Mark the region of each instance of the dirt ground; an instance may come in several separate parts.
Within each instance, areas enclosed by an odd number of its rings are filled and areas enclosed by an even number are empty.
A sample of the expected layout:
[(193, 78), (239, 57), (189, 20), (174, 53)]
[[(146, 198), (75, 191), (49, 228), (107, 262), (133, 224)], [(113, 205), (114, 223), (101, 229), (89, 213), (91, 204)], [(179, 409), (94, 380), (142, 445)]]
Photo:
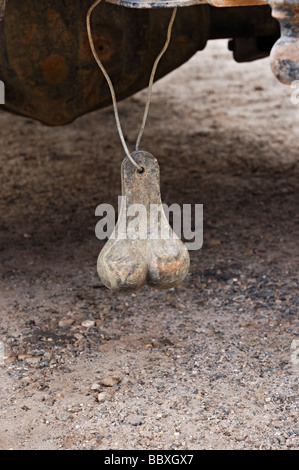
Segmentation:
[[(5, 362), (0, 368), (0, 449), (299, 449), (298, 392), (299, 363), (298, 290), (299, 189), (298, 185), (299, 107), (290, 102), (290, 89), (276, 81), (270, 70), (268, 59), (248, 64), (235, 64), (224, 40), (212, 42), (186, 64), (156, 84), (143, 148), (154, 154), (160, 162), (163, 200), (167, 203), (204, 203), (204, 245), (200, 251), (191, 251), (190, 273), (181, 286), (167, 291), (157, 291), (147, 288), (126, 296), (109, 292), (99, 281), (96, 271), (96, 259), (103, 244), (95, 236), (95, 207), (102, 202), (116, 204), (120, 189), (120, 166), (123, 156), (111, 108), (92, 113), (63, 128), (49, 128), (31, 120), (0, 112), (1, 153), (0, 244), (0, 340), (4, 342)], [(133, 148), (146, 96), (144, 91), (118, 105), (128, 144)]]

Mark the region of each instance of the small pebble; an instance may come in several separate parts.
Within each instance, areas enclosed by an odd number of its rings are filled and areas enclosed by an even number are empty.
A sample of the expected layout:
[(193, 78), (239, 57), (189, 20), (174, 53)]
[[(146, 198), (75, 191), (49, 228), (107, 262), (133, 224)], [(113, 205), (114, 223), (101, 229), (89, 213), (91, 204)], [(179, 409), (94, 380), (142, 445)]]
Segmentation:
[(110, 396), (107, 392), (102, 392), (97, 395), (97, 400), (99, 403), (103, 403), (104, 402), (111, 397)]
[(120, 378), (119, 377), (115, 377), (110, 376), (106, 377), (101, 381), (101, 383), (102, 385), (106, 387), (112, 387), (120, 382)]
[(62, 317), (58, 323), (59, 327), (68, 327), (70, 326), (75, 322), (74, 318), (67, 317), (63, 317), (63, 319)]
[(90, 388), (92, 391), (96, 391), (100, 390), (101, 387), (100, 384), (96, 383), (93, 383)]
[(135, 415), (131, 415), (133, 416), (129, 416), (126, 421), (133, 426), (138, 426), (142, 424), (143, 422), (143, 418), (141, 416)]
[(95, 321), (93, 320), (86, 320), (82, 322), (81, 325), (82, 326), (86, 328), (90, 328), (94, 326), (95, 326)]
[(215, 239), (210, 240), (208, 242), (208, 246), (209, 248), (213, 248), (221, 245), (221, 240)]

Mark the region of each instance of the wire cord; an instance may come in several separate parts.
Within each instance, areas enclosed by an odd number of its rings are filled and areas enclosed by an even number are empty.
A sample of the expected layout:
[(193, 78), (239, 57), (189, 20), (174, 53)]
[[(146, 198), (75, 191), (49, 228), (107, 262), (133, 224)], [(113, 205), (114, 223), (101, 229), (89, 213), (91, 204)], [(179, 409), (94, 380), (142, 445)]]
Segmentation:
[[(103, 0), (96, 0), (89, 9), (87, 13), (86, 19), (87, 33), (92, 53), (108, 84), (110, 90), (114, 112), (116, 124), (120, 139), (125, 152), (129, 160), (139, 171), (142, 170), (141, 166), (134, 160), (125, 140), (120, 121), (117, 104), (117, 100), (113, 84), (109, 76), (98, 55), (95, 47), (91, 30), (91, 15), (94, 10)], [(172, 30), (177, 11), (177, 7), (174, 7), (167, 30), (167, 35), (165, 43), (161, 51), (157, 57), (154, 63), (150, 77), (148, 88), (148, 92), (146, 104), (140, 130), (136, 142), (135, 151), (138, 151), (144, 131), (148, 115), (150, 105), (155, 74), (159, 63), (170, 43)]]

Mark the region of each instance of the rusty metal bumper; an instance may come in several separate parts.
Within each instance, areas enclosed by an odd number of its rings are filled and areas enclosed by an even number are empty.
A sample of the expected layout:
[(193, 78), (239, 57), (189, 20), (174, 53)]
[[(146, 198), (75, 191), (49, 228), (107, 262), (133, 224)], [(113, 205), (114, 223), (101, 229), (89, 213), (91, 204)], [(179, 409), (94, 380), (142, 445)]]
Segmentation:
[(163, 8), (180, 7), (184, 7), (196, 5), (208, 4), (212, 6), (221, 7), (225, 7), (234, 6), (232, 7), (240, 6), (263, 5), (267, 4), (267, 0), (106, 0), (110, 3), (113, 3), (122, 6), (132, 8)]
[(272, 15), (280, 22), (281, 28), (281, 38), (277, 41), (273, 47), (270, 58), (271, 67), (274, 74), (283, 84), (290, 84), (295, 80), (299, 80), (299, 0), (264, 0), (106, 0), (109, 2), (126, 7), (135, 8), (156, 8), (185, 7), (194, 5), (207, 4), (216, 7), (235, 7), (255, 5), (263, 5), (269, 3), (272, 8)]

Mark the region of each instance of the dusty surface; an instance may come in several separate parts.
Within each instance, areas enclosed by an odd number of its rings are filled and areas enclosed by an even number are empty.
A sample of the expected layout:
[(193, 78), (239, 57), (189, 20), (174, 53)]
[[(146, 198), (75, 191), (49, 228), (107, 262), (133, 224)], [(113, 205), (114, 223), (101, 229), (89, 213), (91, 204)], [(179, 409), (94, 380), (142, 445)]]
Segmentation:
[[(187, 64), (156, 84), (143, 147), (159, 158), (162, 175), (162, 194), (165, 202), (204, 203), (204, 246), (199, 252), (191, 252), (190, 275), (180, 287), (169, 291), (154, 291), (148, 288), (128, 296), (112, 294), (102, 286), (96, 274), (96, 258), (103, 244), (94, 237), (95, 208), (101, 201), (116, 204), (120, 189), (119, 169), (122, 155), (111, 108), (85, 116), (66, 128), (50, 129), (30, 120), (1, 113), (1, 188), (0, 253), (1, 259), (0, 340), (4, 342), (6, 359), (1, 369), (1, 392), (0, 449), (299, 449), (298, 394), (299, 367), (295, 341), (299, 339), (298, 310), (299, 169), (298, 165), (299, 107), (290, 103), (290, 90), (272, 77), (267, 59), (251, 64), (234, 64), (224, 41), (212, 43)], [(120, 104), (120, 114), (129, 144), (132, 149), (146, 96), (143, 92)]]

